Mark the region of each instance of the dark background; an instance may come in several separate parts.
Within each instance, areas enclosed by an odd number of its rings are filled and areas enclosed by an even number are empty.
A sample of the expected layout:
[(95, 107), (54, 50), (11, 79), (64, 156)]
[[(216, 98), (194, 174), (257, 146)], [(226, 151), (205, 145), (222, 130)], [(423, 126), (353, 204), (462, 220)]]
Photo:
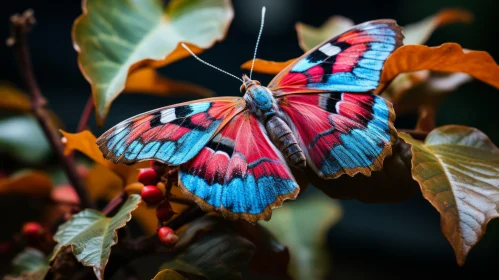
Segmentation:
[[(485, 274), (497, 275), (497, 265), (499, 261), (499, 221), (491, 221), (484, 237), (471, 252), (464, 267), (458, 267), (451, 247), (440, 232), (438, 213), (418, 194), (409, 201), (397, 204), (366, 204), (355, 201), (344, 201), (344, 219), (329, 231), (329, 244), (334, 257), (332, 264), (332, 279), (394, 279), (422, 277), (427, 279), (440, 278), (484, 278)], [(381, 1), (363, 0), (331, 1), (291, 0), (234, 0), (235, 17), (225, 40), (203, 53), (202, 58), (236, 75), (241, 75), (240, 64), (251, 58), (259, 26), (261, 5), (267, 5), (266, 24), (260, 46), (258, 57), (270, 60), (282, 61), (299, 56), (302, 52), (298, 45), (294, 24), (298, 21), (318, 26), (332, 15), (342, 15), (350, 18), (356, 23), (379, 18), (394, 18), (402, 25), (419, 21), (443, 8), (454, 7), (466, 8), (474, 14), (475, 18), (472, 24), (454, 24), (440, 28), (433, 35), (427, 44), (432, 46), (447, 42), (457, 42), (466, 48), (487, 51), (497, 60), (499, 56), (498, 23), (499, 2), (495, 0), (479, 0), (440, 1), (436, 0), (408, 1), (385, 0)], [(20, 0), (2, 2), (0, 10), (0, 40), (7, 38), (9, 32), (8, 18), (11, 14), (20, 12), (33, 7), (38, 23), (30, 36), (33, 61), (38, 81), (52, 108), (62, 119), (68, 131), (74, 131), (90, 91), (89, 85), (81, 74), (76, 63), (77, 56), (72, 46), (71, 33), (72, 22), (81, 12), (80, 1), (72, 0), (57, 1)], [(442, 103), (438, 112), (438, 125), (457, 124), (473, 126), (485, 132), (495, 143), (499, 143), (499, 131), (497, 127), (497, 107), (499, 99), (499, 91), (477, 80), (461, 87)], [(199, 63), (192, 57), (163, 68), (161, 72), (170, 77), (193, 82), (207, 87), (222, 95), (239, 95), (239, 82)], [(119, 97), (113, 104), (103, 128), (97, 128), (92, 118), (91, 127), (96, 135), (120, 121), (137, 113), (190, 99), (184, 98), (166, 98), (135, 94), (126, 94)], [(0, 43), (0, 80), (8, 80), (22, 87), (12, 54), (4, 45)], [(413, 128), (415, 116), (399, 116), (397, 122), (399, 128)], [(255, 78), (266, 84), (273, 77), (254, 73)]]

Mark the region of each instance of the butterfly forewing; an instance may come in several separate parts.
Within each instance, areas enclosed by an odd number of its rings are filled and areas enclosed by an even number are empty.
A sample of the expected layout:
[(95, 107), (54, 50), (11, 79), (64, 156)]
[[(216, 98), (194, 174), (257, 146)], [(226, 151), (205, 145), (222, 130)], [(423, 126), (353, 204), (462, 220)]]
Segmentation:
[(156, 109), (123, 121), (106, 132), (97, 139), (97, 143), (104, 156), (116, 163), (132, 164), (144, 160), (157, 160), (172, 165), (179, 165), (194, 157), (223, 126), (233, 117), (244, 109), (245, 105), (244, 99), (239, 97), (217, 97), (179, 104)]

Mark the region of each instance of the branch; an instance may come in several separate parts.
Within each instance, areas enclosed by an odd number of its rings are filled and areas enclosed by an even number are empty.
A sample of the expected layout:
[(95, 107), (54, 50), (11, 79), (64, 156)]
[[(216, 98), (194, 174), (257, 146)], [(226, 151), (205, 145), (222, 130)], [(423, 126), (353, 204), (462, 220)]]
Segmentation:
[(77, 131), (78, 133), (83, 131), (86, 129), (89, 120), (94, 108), (94, 102), (93, 97), (91, 94), (85, 106), (81, 116), (78, 124)]
[(16, 57), (20, 74), (31, 96), (32, 110), (52, 148), (56, 154), (71, 184), (77, 193), (80, 199), (82, 208), (93, 208), (94, 205), (87, 192), (83, 184), (72, 159), (64, 155), (64, 149), (58, 131), (53, 127), (48, 114), (45, 108), (47, 103), (39, 88), (33, 71), (28, 47), (27, 34), (35, 22), (32, 10), (27, 10), (22, 15), (16, 14), (11, 17), (12, 33), (11, 37), (7, 41), (7, 45), (14, 48), (14, 52)]

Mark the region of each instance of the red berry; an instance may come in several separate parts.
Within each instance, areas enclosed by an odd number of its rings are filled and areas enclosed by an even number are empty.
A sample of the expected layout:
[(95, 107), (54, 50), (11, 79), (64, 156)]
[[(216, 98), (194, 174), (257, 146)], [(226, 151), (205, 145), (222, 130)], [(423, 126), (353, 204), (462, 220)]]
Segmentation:
[(166, 199), (165, 199), (157, 206), (156, 211), (156, 215), (159, 221), (163, 222), (166, 221), (170, 220), (173, 215), (175, 214), (168, 200)]
[(158, 229), (158, 237), (160, 241), (164, 244), (169, 247), (174, 247), (178, 240), (178, 237), (172, 229), (168, 227), (160, 227), (162, 228)]
[(156, 185), (160, 180), (160, 178), (154, 169), (150, 168), (142, 168), (139, 170), (138, 177), (138, 181), (143, 184), (146, 185)]
[(22, 232), (23, 236), (27, 239), (31, 240), (35, 240), (39, 239), (43, 236), (44, 232), (44, 231), (43, 227), (39, 224), (35, 222), (28, 222), (23, 225)]
[(163, 200), (164, 197), (162, 192), (158, 187), (151, 185), (147, 186), (144, 186), (141, 190), (141, 196), (144, 201), (148, 204), (151, 205), (155, 205), (159, 203)]

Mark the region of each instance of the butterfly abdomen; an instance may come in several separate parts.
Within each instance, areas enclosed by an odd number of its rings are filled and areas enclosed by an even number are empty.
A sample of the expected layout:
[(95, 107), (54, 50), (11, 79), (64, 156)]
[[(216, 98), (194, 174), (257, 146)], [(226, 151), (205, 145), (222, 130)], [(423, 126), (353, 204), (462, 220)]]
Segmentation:
[(266, 129), (272, 141), (285, 157), (290, 165), (294, 167), (301, 168), (306, 167), (306, 160), (305, 156), (303, 152), (299, 146), (296, 139), (293, 134), (289, 126), (280, 118), (274, 115), (266, 121)]

